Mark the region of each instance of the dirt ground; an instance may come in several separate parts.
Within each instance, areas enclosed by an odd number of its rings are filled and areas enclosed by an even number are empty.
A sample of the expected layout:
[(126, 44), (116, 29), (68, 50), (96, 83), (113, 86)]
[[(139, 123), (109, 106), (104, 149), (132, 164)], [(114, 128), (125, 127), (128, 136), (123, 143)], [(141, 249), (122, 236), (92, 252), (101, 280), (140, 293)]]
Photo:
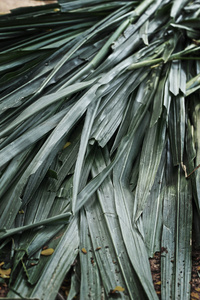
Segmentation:
[(11, 9), (13, 9), (19, 7), (32, 6), (43, 5), (51, 3), (55, 3), (58, 1), (56, 0), (46, 0), (42, 1), (36, 0), (0, 0), (0, 14), (2, 14), (9, 13)]
[(192, 254), (192, 278), (190, 283), (191, 285), (191, 300), (195, 300), (200, 299), (200, 247), (196, 247), (194, 244)]
[[(191, 286), (191, 300), (200, 300), (200, 247), (196, 247), (195, 243), (194, 245), (193, 243), (192, 256), (192, 277), (190, 282)], [(156, 252), (153, 258), (150, 259), (150, 263), (153, 281), (156, 292), (160, 300), (161, 298), (161, 281), (160, 264), (161, 254), (160, 252)], [(164, 299), (162, 300), (166, 300), (168, 299)]]
[(161, 298), (161, 279), (160, 264), (161, 254), (160, 252), (156, 252), (154, 256), (154, 257), (149, 259), (151, 268), (152, 276), (155, 289), (157, 294), (160, 300)]

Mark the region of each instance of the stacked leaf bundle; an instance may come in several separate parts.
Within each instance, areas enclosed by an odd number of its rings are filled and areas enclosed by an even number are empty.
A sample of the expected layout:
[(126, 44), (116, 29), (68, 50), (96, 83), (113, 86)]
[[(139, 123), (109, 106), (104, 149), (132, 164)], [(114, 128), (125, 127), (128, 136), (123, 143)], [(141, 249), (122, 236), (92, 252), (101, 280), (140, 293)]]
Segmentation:
[(185, 0), (108, 1), (102, 0), (72, 1), (60, 0), (58, 4), (39, 8), (19, 9), (0, 18), (0, 36), (1, 40), (0, 65), (1, 78), (0, 121), (0, 166), (1, 170), (0, 193), (1, 202), (0, 209), (1, 238), (0, 255), (0, 281), (9, 281), (10, 291), (7, 298), (20, 298), (55, 299), (63, 279), (73, 266), (75, 272), (71, 272), (71, 288), (67, 299), (72, 299), (77, 294), (83, 299), (109, 299), (116, 296), (121, 299), (158, 299), (152, 281), (148, 258), (153, 256), (156, 251), (161, 251), (162, 299), (190, 299), (191, 255), (191, 245), (192, 223), (194, 219), (198, 238), (200, 193), (200, 174), (197, 170), (187, 177), (200, 162), (200, 107), (199, 98), (200, 78), (199, 47), (200, 0), (190, 2)]

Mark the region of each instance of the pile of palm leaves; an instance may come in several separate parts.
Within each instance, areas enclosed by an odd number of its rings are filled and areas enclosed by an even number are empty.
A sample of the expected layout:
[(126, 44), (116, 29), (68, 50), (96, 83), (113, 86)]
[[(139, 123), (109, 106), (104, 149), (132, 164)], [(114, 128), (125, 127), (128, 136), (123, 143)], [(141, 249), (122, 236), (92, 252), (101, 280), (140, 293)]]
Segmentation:
[(108, 299), (115, 297), (122, 299), (158, 299), (153, 284), (148, 259), (157, 251), (161, 251), (161, 289), (162, 299), (190, 299), (192, 221), (196, 227), (197, 243), (200, 225), (199, 215), (200, 201), (200, 171), (196, 168), (200, 161), (200, 102), (199, 98), (200, 78), (200, 42), (199, 37), (200, 15), (200, 1), (159, 0), (129, 1), (87, 0), (83, 1), (58, 0), (58, 4), (43, 7), (16, 9), (11, 14), (0, 17), (0, 30), (1, 48), (0, 55), (1, 91), (0, 106), (0, 226), (0, 283), (7, 282), (10, 290), (7, 298), (54, 300), (65, 276), (73, 266), (75, 272), (71, 273), (71, 287), (67, 300), (79, 294), (80, 299)]

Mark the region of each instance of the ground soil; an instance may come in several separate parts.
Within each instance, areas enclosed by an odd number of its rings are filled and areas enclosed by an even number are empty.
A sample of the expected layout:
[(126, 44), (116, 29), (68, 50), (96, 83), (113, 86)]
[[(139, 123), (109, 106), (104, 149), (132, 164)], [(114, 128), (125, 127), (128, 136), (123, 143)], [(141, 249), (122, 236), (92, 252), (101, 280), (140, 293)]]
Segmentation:
[(160, 266), (161, 254), (160, 252), (156, 252), (154, 256), (154, 257), (149, 259), (150, 263), (151, 270), (152, 274), (153, 281), (156, 292), (160, 300), (161, 298), (161, 270)]
[(191, 300), (193, 300), (200, 299), (200, 247), (197, 247), (194, 243), (192, 254), (192, 278), (190, 284), (191, 282)]
[(38, 0), (0, 0), (0, 14), (2, 14), (9, 13), (11, 9), (17, 8), (19, 7), (32, 6), (43, 5), (52, 3), (56, 3), (58, 1), (56, 0), (46, 0), (42, 1)]
[[(191, 286), (191, 300), (200, 300), (200, 247), (197, 247), (194, 241), (192, 252), (192, 277), (190, 282)], [(153, 258), (150, 259), (150, 263), (153, 281), (156, 292), (160, 300), (161, 298), (161, 277), (160, 266), (161, 254), (160, 252), (156, 252)], [(164, 299), (162, 300), (166, 300), (168, 299)]]

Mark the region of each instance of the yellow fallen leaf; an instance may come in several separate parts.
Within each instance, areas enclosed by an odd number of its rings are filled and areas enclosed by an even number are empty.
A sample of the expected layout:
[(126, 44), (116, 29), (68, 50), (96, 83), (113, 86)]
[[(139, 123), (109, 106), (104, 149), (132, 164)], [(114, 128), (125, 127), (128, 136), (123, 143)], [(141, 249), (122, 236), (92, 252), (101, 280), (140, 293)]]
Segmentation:
[(161, 285), (161, 281), (159, 281), (154, 284), (156, 285)]
[(195, 291), (200, 292), (200, 288), (195, 288)]
[(2, 262), (0, 263), (0, 267), (4, 265), (6, 263)]
[(160, 291), (156, 291), (156, 292), (159, 296), (161, 293)]
[(59, 8), (55, 8), (54, 11), (57, 12), (61, 10)]
[(24, 214), (24, 210), (19, 210), (19, 214)]
[(116, 286), (113, 290), (113, 292), (117, 291), (122, 292), (125, 290), (124, 288), (120, 286)]
[(46, 249), (41, 251), (41, 255), (45, 256), (49, 256), (53, 254), (54, 253), (54, 249), (50, 248)]
[(81, 251), (85, 254), (87, 254), (87, 250), (84, 248), (82, 248)]
[(63, 149), (64, 149), (71, 145), (71, 144), (72, 143), (68, 142), (64, 145)]
[(65, 292), (66, 297), (68, 297), (69, 293), (68, 289), (67, 291), (66, 289)]
[(198, 293), (192, 292), (191, 295), (191, 300), (197, 300), (195, 299), (199, 300), (200, 298)]
[(98, 247), (94, 250), (97, 251), (98, 251), (102, 248), (100, 247)]
[(197, 268), (198, 272), (200, 270), (200, 266), (198, 266)]
[(4, 269), (0, 268), (0, 277), (3, 278), (10, 278), (11, 270), (11, 268), (7, 269)]

